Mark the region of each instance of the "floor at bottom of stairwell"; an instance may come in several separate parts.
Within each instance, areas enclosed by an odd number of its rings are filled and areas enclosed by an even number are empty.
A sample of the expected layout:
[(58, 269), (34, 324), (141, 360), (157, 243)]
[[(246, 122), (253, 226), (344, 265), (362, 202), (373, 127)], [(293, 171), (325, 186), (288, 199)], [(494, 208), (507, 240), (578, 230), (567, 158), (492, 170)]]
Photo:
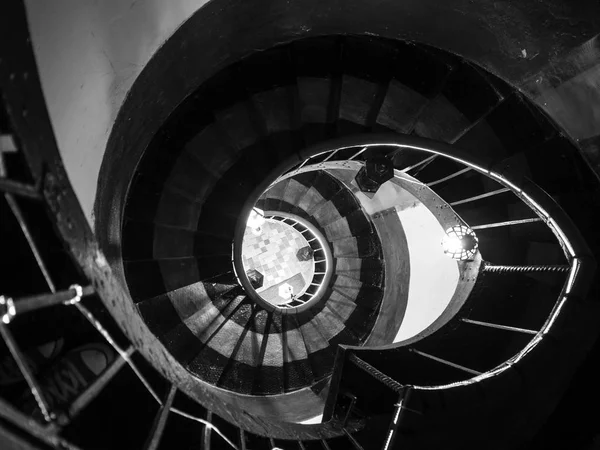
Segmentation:
[[(242, 257), (245, 270), (255, 269), (264, 276), (263, 285), (257, 292), (266, 290), (283, 282), (299, 274), (307, 283), (312, 280), (314, 272), (314, 264), (312, 259), (308, 261), (299, 261), (296, 255), (298, 250), (309, 245), (301, 233), (292, 227), (279, 221), (267, 219), (262, 226), (262, 232), (257, 235), (253, 233), (251, 228), (247, 227), (245, 232), (242, 250)], [(295, 290), (295, 294), (300, 293)]]

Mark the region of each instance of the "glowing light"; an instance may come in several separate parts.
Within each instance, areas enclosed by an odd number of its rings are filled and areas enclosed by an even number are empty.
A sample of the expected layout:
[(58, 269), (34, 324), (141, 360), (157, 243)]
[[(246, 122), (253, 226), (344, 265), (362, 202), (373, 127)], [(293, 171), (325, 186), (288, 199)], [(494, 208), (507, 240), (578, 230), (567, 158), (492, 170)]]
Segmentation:
[(253, 235), (260, 235), (262, 232), (262, 226), (265, 222), (264, 211), (257, 208), (253, 208), (248, 218), (246, 225), (247, 227), (251, 228)]
[(446, 234), (442, 240), (442, 246), (445, 254), (454, 259), (461, 260), (469, 260), (473, 258), (478, 248), (478, 240), (473, 230), (465, 226), (457, 225), (446, 230)]

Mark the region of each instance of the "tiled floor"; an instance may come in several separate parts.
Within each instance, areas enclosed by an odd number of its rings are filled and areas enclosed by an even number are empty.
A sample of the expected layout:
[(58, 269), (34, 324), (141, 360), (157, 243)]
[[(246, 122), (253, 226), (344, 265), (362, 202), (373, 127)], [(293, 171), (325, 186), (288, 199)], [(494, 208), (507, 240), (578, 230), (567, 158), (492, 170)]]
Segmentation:
[[(311, 282), (314, 272), (313, 259), (304, 262), (298, 261), (296, 254), (299, 249), (309, 245), (303, 235), (292, 227), (279, 221), (267, 219), (262, 228), (262, 233), (257, 236), (253, 234), (250, 228), (246, 228), (243, 244), (242, 257), (245, 270), (255, 269), (264, 275), (263, 286), (257, 290), (258, 293), (293, 277), (300, 273), (307, 284)], [(293, 293), (299, 295), (305, 290), (306, 286), (301, 291)]]

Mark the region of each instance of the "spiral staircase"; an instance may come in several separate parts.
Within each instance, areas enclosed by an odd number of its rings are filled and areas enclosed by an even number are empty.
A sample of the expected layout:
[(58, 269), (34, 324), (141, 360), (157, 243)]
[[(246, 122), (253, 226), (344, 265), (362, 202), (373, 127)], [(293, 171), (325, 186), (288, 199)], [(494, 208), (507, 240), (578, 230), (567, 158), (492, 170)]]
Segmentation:
[[(134, 85), (115, 122), (100, 175), (94, 232), (89, 228), (57, 151), (37, 73), (23, 5), (10, 7), (12, 47), (1, 47), (0, 76), (2, 98), (0, 172), (2, 232), (10, 241), (2, 269), (2, 353), (23, 380), (15, 388), (0, 387), (0, 441), (9, 448), (234, 448), (238, 449), (545, 448), (568, 441), (573, 449), (587, 449), (596, 431), (579, 410), (582, 394), (597, 395), (591, 361), (576, 371), (584, 359), (594, 360), (598, 312), (595, 262), (599, 250), (596, 230), (598, 178), (579, 146), (525, 94), (476, 64), (432, 46), (366, 34), (331, 33), (286, 39), (220, 63), (206, 79), (193, 81), (171, 107), (144, 100), (171, 68), (160, 70), (187, 38), (185, 25), (159, 50)], [(471, 283), (464, 302), (434, 327), (413, 339), (393, 342), (399, 326), (388, 312), (400, 303), (391, 293), (395, 283), (386, 256), (400, 247), (377, 227), (377, 218), (358, 201), (363, 192), (353, 179), (361, 168), (375, 159), (391, 166), (397, 179), (407, 180), (414, 195), (440, 198), (435, 214), (451, 214), (477, 233), (481, 263), (459, 262), (465, 282)], [(253, 207), (302, 218), (325, 237), (332, 264), (322, 297), (305, 307), (284, 311), (259, 301), (240, 262), (246, 218)], [(26, 360), (27, 349), (63, 338), (68, 351), (90, 342), (108, 344), (115, 357), (76, 397), (49, 403), (48, 388)], [(321, 414), (319, 423), (300, 423)], [(373, 329), (384, 330), (373, 341)]]

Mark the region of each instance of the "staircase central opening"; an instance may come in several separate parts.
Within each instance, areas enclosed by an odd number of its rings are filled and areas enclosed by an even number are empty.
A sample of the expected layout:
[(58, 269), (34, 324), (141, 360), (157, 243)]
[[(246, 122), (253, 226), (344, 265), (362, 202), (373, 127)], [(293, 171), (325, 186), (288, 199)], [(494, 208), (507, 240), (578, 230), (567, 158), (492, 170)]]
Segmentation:
[[(243, 270), (253, 290), (253, 297), (261, 303), (282, 310), (294, 311), (299, 307), (312, 304), (321, 298), (327, 284), (332, 266), (332, 257), (324, 236), (310, 221), (289, 212), (282, 211), (278, 208), (266, 211), (255, 206), (248, 217), (243, 238), (241, 259)], [(268, 189), (263, 196), (268, 194)]]
[(270, 216), (262, 219), (260, 226), (255, 226), (249, 221), (244, 237), (242, 253), (244, 268), (256, 291), (261, 297), (272, 305), (279, 307), (297, 306), (306, 302), (300, 300), (312, 284), (315, 273), (315, 265), (319, 259), (319, 253), (323, 256), (322, 251), (315, 252), (309, 241), (313, 242), (317, 240), (308, 228), (289, 218), (283, 218)]

